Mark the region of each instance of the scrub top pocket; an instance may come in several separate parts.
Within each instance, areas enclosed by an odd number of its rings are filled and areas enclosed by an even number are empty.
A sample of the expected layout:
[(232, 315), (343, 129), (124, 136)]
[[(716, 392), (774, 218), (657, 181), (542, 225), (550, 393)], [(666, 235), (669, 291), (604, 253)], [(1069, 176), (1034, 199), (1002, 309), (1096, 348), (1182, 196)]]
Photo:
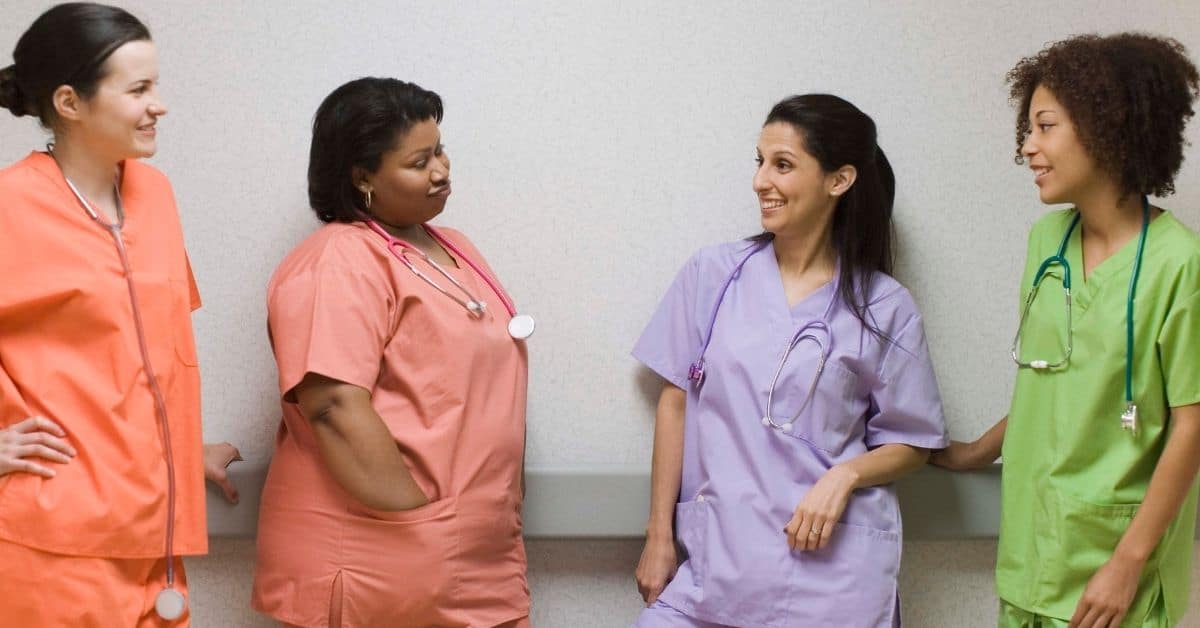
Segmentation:
[[(796, 419), (790, 431), (766, 427), (782, 435), (802, 440), (828, 454), (835, 456), (841, 453), (859, 425), (868, 407), (867, 399), (857, 394), (858, 376), (831, 358), (826, 364), (808, 405)], [(803, 403), (811, 383), (812, 374), (796, 373), (785, 381), (782, 374), (772, 402), (772, 417), (777, 424), (782, 424), (790, 419)]]
[(687, 559), (691, 573), (692, 586), (698, 588), (703, 586), (705, 574), (707, 570), (706, 553), (704, 545), (708, 527), (709, 511), (709, 504), (701, 497), (695, 501), (683, 502), (676, 504), (675, 522), (677, 539), (687, 554)]
[[(889, 628), (894, 625), (897, 594), (896, 586), (900, 556), (900, 538), (897, 533), (853, 524), (837, 523), (828, 545), (824, 549), (808, 551), (793, 551), (793, 568), (789, 575), (790, 584), (796, 590), (813, 592), (789, 599), (786, 625), (819, 625), (880, 628)], [(875, 565), (877, 569), (863, 569), (862, 565)]]
[[(402, 626), (431, 625), (452, 625), (442, 611), (451, 606), (455, 596), (460, 540), (456, 498), (445, 498), (411, 510), (390, 512), (355, 507), (356, 521), (353, 534), (342, 538), (343, 622), (347, 626), (387, 625)], [(440, 548), (441, 560), (413, 560), (429, 554), (429, 548)]]

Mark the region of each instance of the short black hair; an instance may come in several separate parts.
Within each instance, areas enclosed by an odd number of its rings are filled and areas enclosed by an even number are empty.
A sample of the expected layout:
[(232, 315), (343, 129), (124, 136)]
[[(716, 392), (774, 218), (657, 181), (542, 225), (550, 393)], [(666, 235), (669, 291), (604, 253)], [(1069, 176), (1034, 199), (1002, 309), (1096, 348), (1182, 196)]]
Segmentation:
[(152, 40), (148, 28), (127, 11), (116, 7), (92, 3), (67, 3), (54, 6), (38, 17), (19, 39), (13, 53), (14, 64), (0, 70), (0, 105), (17, 116), (36, 115), (47, 128), (52, 127), (56, 117), (52, 100), (54, 92), (62, 85), (69, 85), (84, 99), (91, 98), (104, 75), (103, 65), (112, 53), (128, 42)]
[(416, 124), (431, 119), (440, 124), (443, 116), (442, 100), (436, 93), (394, 78), (364, 77), (343, 84), (325, 98), (314, 116), (308, 173), (308, 190), (310, 206), (322, 222), (353, 222), (361, 220), (361, 213), (366, 210), (364, 200), (352, 181), (353, 168), (358, 167), (370, 172), (378, 171), (383, 154), (397, 147), (400, 138)]
[(1144, 33), (1128, 32), (1107, 36), (1087, 34), (1052, 43), (1037, 54), (1023, 59), (1007, 74), (1011, 100), (1018, 108), (1016, 125), (1017, 163), (1023, 163), (1022, 147), (1031, 130), (1028, 115), (1032, 95), (1038, 86), (1045, 86), (1066, 109), (1089, 156), (1116, 180), (1123, 194), (1165, 196), (1174, 192), (1174, 180), (1183, 162), (1184, 128), (1193, 114), (1200, 78), (1183, 45), (1173, 39)]

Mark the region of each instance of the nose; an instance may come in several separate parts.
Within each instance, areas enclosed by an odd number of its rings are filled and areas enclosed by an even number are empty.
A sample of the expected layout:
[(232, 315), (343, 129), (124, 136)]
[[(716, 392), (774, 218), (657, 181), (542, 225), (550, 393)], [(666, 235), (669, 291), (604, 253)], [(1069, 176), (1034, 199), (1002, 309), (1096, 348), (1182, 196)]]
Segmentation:
[(449, 173), (450, 165), (448, 156), (444, 153), (433, 160), (430, 177), (432, 182), (439, 184), (443, 183), (449, 179)]
[(756, 193), (761, 194), (770, 189), (770, 183), (765, 173), (766, 164), (764, 163), (757, 168), (752, 180), (752, 187)]
[(1020, 149), (1022, 154), (1026, 159), (1030, 158), (1038, 152), (1037, 145), (1033, 138), (1033, 134), (1031, 131), (1026, 137), (1023, 142)]
[(168, 109), (165, 103), (159, 95), (156, 88), (151, 95), (147, 110), (150, 113), (156, 117), (160, 117), (165, 115), (168, 113)]

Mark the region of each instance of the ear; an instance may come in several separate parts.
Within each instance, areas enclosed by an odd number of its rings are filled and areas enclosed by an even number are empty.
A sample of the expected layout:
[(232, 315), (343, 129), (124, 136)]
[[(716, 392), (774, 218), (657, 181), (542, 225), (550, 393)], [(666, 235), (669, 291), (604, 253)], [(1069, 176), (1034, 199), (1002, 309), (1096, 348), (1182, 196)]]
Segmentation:
[(352, 185), (361, 192), (365, 193), (368, 191), (373, 189), (373, 185), (369, 181), (370, 174), (364, 169), (353, 165), (351, 173)]
[(855, 167), (851, 165), (845, 165), (826, 176), (826, 182), (829, 195), (835, 197), (839, 197), (851, 188), (856, 180), (857, 175), (857, 171)]
[(75, 121), (79, 121), (82, 116), (82, 110), (85, 104), (82, 99), (73, 87), (64, 84), (58, 87), (52, 95), (52, 103), (57, 116), (62, 120)]

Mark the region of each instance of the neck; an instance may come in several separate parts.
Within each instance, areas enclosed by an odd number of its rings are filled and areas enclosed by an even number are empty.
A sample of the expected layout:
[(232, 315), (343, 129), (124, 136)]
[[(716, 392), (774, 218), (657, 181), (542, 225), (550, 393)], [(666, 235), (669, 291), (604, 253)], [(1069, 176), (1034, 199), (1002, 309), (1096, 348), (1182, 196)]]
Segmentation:
[(423, 223), (419, 223), (407, 225), (398, 225), (385, 222), (376, 217), (372, 216), (371, 219), (393, 237), (402, 240), (419, 248), (424, 249), (428, 246), (434, 244), (435, 240), (426, 230)]
[[(1141, 196), (1130, 194), (1122, 198), (1115, 186), (1107, 185), (1082, 199), (1075, 205), (1080, 213), (1083, 236), (1107, 247), (1121, 244), (1141, 229), (1143, 217)], [(1152, 210), (1151, 217), (1157, 213)]]
[(832, 244), (832, 234), (829, 228), (802, 231), (798, 233), (776, 233), (773, 244), (776, 258), (782, 275), (800, 276), (813, 272), (832, 275), (835, 265), (835, 253)]
[(117, 173), (118, 162), (101, 158), (75, 143), (62, 139), (56, 139), (53, 150), (53, 156), (64, 174), (79, 190), (87, 199), (108, 199), (112, 197), (115, 177)]

